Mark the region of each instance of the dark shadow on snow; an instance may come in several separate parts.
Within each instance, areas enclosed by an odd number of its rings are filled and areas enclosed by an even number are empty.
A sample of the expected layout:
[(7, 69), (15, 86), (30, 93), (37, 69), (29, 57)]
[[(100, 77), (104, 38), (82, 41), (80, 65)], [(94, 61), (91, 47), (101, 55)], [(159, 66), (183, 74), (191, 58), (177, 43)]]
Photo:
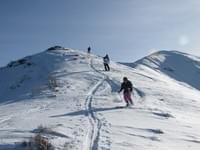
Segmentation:
[(108, 78), (106, 78), (106, 82), (110, 85), (111, 89), (111, 92), (115, 92), (119, 91), (121, 83), (120, 82), (116, 80), (112, 80)]
[(154, 136), (147, 136), (136, 134), (124, 132), (126, 134), (130, 136), (138, 137), (141, 138), (153, 141), (160, 141), (160, 139), (158, 137)]
[(200, 144), (200, 140), (191, 139), (193, 140), (187, 139), (182, 139), (185, 141), (194, 143), (199, 144)]
[(168, 113), (165, 113), (153, 112), (153, 116), (154, 115), (168, 119), (169, 118), (173, 118), (175, 117)]
[[(86, 110), (80, 110), (78, 111), (72, 112), (64, 114), (51, 116), (50, 117), (54, 118), (58, 117), (73, 116), (86, 115), (87, 116), (88, 115), (88, 111)], [(115, 107), (117, 106), (113, 107), (103, 108), (92, 108), (92, 111), (95, 112), (109, 111), (112, 110), (124, 109), (124, 106)]]
[(146, 129), (146, 131), (151, 132), (155, 134), (164, 134), (164, 132), (160, 129)]
[(160, 129), (144, 128), (139, 128), (128, 126), (117, 126), (120, 128), (125, 128), (131, 130), (135, 130), (144, 131), (156, 134), (165, 134), (163, 133), (165, 132)]
[(137, 88), (135, 86), (133, 90), (142, 98), (143, 97), (145, 97), (145, 93)]

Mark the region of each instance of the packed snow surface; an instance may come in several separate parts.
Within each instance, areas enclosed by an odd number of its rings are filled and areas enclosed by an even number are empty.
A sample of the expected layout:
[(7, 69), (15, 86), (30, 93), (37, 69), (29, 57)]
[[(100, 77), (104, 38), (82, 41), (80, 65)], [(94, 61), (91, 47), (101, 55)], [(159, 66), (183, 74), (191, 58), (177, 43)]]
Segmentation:
[[(111, 62), (111, 72), (105, 72), (103, 66), (101, 57), (85, 53), (77, 50), (65, 49), (58, 50), (46, 51), (32, 56), (26, 57), (20, 61), (13, 62), (6, 67), (0, 69), (0, 149), (5, 150), (24, 149), (18, 145), (23, 141), (25, 141), (37, 134), (42, 126), (42, 135), (49, 139), (56, 150), (153, 150), (199, 150), (200, 144), (200, 91), (200, 58), (175, 51), (163, 51), (155, 53), (127, 66), (115, 62)], [(118, 94), (123, 76), (128, 77), (134, 86), (133, 96), (134, 106), (127, 108), (120, 107), (125, 105), (122, 97), (122, 93)]]

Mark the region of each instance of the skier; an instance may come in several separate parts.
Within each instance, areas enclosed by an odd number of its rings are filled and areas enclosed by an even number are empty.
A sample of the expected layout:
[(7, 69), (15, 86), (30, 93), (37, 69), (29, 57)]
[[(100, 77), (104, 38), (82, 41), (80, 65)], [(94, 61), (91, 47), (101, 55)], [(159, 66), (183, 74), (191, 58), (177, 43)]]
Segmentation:
[(103, 57), (103, 59), (105, 71), (110, 71), (110, 67), (109, 66), (110, 60), (108, 55), (107, 53), (105, 57)]
[(87, 50), (88, 54), (90, 54), (91, 50), (91, 49), (90, 45)]
[(126, 102), (126, 106), (128, 107), (129, 105), (133, 105), (133, 102), (131, 97), (131, 93), (133, 89), (133, 85), (132, 85), (131, 81), (129, 81), (127, 77), (124, 77), (123, 79), (123, 83), (121, 84), (121, 88), (118, 92), (120, 93), (123, 89), (123, 94), (125, 102)]

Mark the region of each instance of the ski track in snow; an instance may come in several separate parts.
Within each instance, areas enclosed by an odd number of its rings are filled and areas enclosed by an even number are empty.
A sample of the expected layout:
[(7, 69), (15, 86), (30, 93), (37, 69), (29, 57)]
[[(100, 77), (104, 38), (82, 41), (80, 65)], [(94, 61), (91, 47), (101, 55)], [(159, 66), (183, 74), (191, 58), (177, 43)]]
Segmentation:
[[(102, 121), (102, 119), (99, 119), (95, 113), (97, 113), (93, 110), (92, 106), (93, 98), (95, 95), (95, 94), (103, 84), (105, 82), (109, 84), (110, 86), (111, 84), (115, 85), (115, 82), (114, 84), (112, 83), (113, 81), (105, 74), (95, 68), (93, 64), (93, 60), (92, 58), (88, 58), (90, 59), (89, 63), (89, 67), (91, 68), (97, 73), (101, 76), (101, 78), (88, 93), (88, 95), (85, 102), (86, 116), (88, 116), (89, 120), (89, 126), (85, 141), (83, 144), (83, 150), (98, 150), (98, 145), (100, 136), (100, 132), (103, 124), (104, 127), (105, 125)], [(135, 87), (134, 90), (137, 93), (135, 93), (138, 97), (143, 99), (145, 96), (145, 94), (141, 91)], [(141, 104), (143, 102), (142, 100)], [(104, 117), (103, 119), (105, 119)]]
[(100, 131), (102, 126), (102, 123), (100, 119), (98, 118), (93, 110), (92, 106), (93, 96), (94, 96), (96, 92), (108, 78), (108, 76), (107, 76), (96, 69), (95, 68), (93, 65), (93, 61), (91, 58), (90, 61), (89, 66), (97, 73), (102, 76), (102, 79), (98, 81), (96, 85), (88, 92), (88, 96), (87, 96), (85, 104), (86, 114), (88, 116), (89, 120), (89, 127), (86, 136), (85, 142), (83, 144), (83, 150), (97, 150), (98, 148), (98, 144), (100, 135)]

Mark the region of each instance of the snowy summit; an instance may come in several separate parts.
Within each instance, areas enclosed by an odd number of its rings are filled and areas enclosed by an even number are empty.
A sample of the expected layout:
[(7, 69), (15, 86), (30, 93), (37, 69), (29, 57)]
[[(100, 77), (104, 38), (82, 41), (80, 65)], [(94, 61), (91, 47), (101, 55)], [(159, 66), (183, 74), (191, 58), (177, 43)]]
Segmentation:
[[(20, 150), (29, 149), (29, 146), (22, 146), (23, 141), (28, 141), (32, 137), (39, 134), (46, 139), (52, 144), (52, 149), (59, 150), (166, 150), (198, 150), (200, 143), (200, 99), (200, 58), (192, 55), (175, 51), (160, 51), (143, 58), (137, 62), (126, 65), (110, 61), (110, 71), (104, 71), (103, 58), (95, 55), (61, 47), (54, 47), (46, 51), (11, 62), (6, 67), (0, 68), (0, 150)], [(118, 94), (123, 77), (127, 77), (133, 84), (133, 89), (132, 96), (134, 104), (133, 106), (126, 108), (122, 93)]]

